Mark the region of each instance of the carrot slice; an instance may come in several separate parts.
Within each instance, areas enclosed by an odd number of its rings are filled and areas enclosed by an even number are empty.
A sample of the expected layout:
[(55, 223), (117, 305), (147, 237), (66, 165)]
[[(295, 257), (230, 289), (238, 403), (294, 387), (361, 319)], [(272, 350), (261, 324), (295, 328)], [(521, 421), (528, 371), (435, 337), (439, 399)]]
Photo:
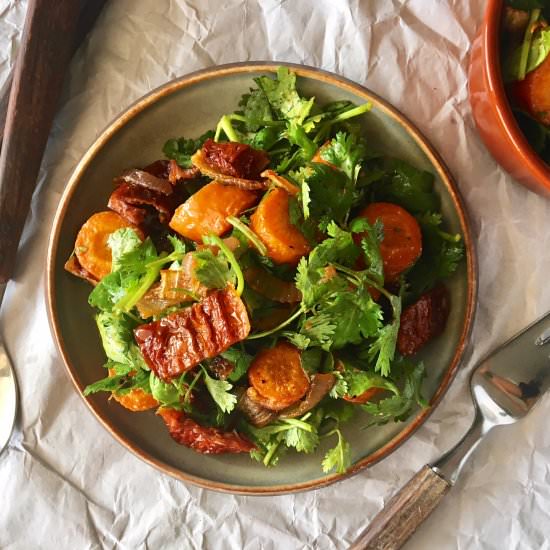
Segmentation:
[[(152, 395), (138, 388), (130, 390), (127, 394), (117, 394), (116, 392), (112, 392), (112, 398), (124, 407), (134, 412), (139, 412), (151, 409), (157, 407), (159, 404)], [(114, 377), (115, 373), (114, 369), (109, 369), (109, 375)]]
[(385, 278), (387, 282), (395, 281), (399, 274), (413, 265), (422, 253), (422, 237), (420, 227), (415, 218), (404, 209), (396, 204), (380, 202), (370, 204), (358, 215), (366, 218), (372, 225), (379, 219), (383, 225), (383, 239), (379, 246), (383, 262)]
[(248, 378), (257, 400), (264, 406), (272, 410), (281, 410), (298, 401), (305, 395), (310, 385), (309, 380), (301, 365), (301, 354), (296, 347), (285, 341), (279, 341), (275, 347), (263, 350), (255, 357), (248, 371)]
[(550, 125), (550, 56), (548, 56), (537, 68), (527, 74), (524, 80), (515, 82), (512, 87), (513, 93), (520, 104), (525, 109), (536, 119), (540, 122), (546, 125)]
[(109, 236), (118, 229), (125, 228), (130, 228), (135, 230), (141, 238), (144, 238), (142, 231), (136, 226), (129, 223), (117, 213), (110, 211), (104, 211), (92, 215), (82, 226), (77, 236), (75, 244), (75, 254), (81, 266), (99, 280), (110, 273), (112, 262), (111, 251), (107, 243)]
[(310, 251), (309, 243), (296, 226), (291, 223), (289, 215), (289, 194), (281, 188), (274, 188), (266, 194), (251, 217), (251, 228), (259, 237), (266, 246), (270, 258), (277, 263), (296, 264), (300, 258)]
[(230, 230), (232, 226), (225, 220), (229, 216), (237, 216), (257, 202), (258, 195), (254, 192), (227, 185), (215, 181), (208, 184), (195, 193), (184, 203), (177, 208), (169, 224), (172, 229), (183, 236), (197, 242), (202, 242), (202, 237), (211, 233), (220, 236)]
[(134, 389), (123, 395), (119, 395), (113, 392), (112, 397), (120, 404), (124, 407), (134, 412), (139, 412), (151, 409), (157, 407), (159, 404), (152, 395), (147, 393), (141, 389)]

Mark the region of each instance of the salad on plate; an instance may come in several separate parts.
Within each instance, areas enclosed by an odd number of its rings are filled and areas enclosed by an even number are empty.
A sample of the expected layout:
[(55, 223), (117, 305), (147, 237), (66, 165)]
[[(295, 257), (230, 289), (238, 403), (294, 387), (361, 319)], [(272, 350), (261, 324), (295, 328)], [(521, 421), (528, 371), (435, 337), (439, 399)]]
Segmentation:
[(542, 0), (507, 0), (503, 15), (501, 44), (503, 74), (509, 99), (517, 122), (530, 144), (546, 163), (550, 165), (550, 27), (548, 23), (550, 12), (548, 1)]
[(370, 103), (357, 105), (345, 100), (322, 104), (299, 93), (295, 74), (282, 66), (275, 76), (256, 77), (234, 112), (222, 115), (216, 127), (197, 138), (170, 138), (162, 148), (166, 158), (141, 168), (129, 168), (116, 177), (105, 211), (94, 213), (82, 226), (65, 269), (94, 285), (89, 297), (107, 360), (98, 381), (86, 387), (85, 396), (104, 391), (129, 411), (155, 410), (175, 441), (200, 453), (246, 453), (267, 466), (275, 465), (286, 452), (313, 453), (325, 439), (332, 446), (321, 459), (323, 472), (344, 472), (350, 464), (350, 446), (340, 427), (357, 414), (364, 418), (364, 427), (406, 419), (416, 408), (429, 406), (420, 392), (426, 369), (414, 355), (444, 331), (451, 304), (444, 280), (454, 272), (465, 254), (462, 237), (446, 230), (432, 174), (381, 153), (363, 137), (361, 123), (368, 124)]

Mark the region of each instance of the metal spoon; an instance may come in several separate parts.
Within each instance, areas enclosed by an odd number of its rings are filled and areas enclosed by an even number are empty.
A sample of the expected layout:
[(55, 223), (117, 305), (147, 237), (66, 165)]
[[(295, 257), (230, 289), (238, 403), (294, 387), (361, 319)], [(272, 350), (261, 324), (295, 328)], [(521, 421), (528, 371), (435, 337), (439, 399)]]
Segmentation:
[(475, 417), (470, 429), (456, 445), (435, 463), (425, 466), (393, 497), (352, 545), (349, 550), (396, 550), (411, 536), (416, 529), (430, 514), (456, 481), (464, 465), (486, 434), (494, 428), (514, 423), (526, 415), (550, 387), (550, 312), (506, 343), (477, 365), (470, 379), (470, 385), (475, 407)]
[[(18, 395), (15, 375), (5, 349), (2, 342), (0, 340), (0, 454), (3, 450), (9, 441), (14, 424), (18, 407)], [(5, 285), (0, 285), (0, 307), (2, 301), (5, 289)]]

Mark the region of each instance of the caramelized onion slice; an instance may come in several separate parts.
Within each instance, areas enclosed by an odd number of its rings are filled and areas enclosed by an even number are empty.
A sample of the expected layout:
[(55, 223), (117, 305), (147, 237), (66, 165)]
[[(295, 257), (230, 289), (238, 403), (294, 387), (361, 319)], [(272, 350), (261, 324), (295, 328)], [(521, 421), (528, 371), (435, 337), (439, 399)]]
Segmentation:
[(193, 165), (197, 167), (203, 175), (205, 175), (221, 183), (228, 185), (233, 185), (242, 189), (251, 191), (260, 190), (264, 190), (268, 188), (268, 182), (264, 180), (260, 181), (245, 179), (223, 174), (207, 163), (205, 156), (202, 150), (198, 150), (191, 158)]
[(261, 176), (268, 179), (275, 185), (287, 191), (290, 195), (295, 196), (299, 194), (299, 188), (294, 184), (284, 177), (278, 174), (272, 170), (266, 170), (260, 174)]
[(145, 171), (137, 169), (129, 169), (122, 173), (118, 179), (130, 184), (140, 186), (165, 195), (169, 195), (173, 193), (173, 188), (168, 180), (160, 178)]
[(279, 416), (276, 412), (265, 407), (256, 399), (258, 395), (254, 388), (250, 387), (245, 391), (243, 391), (239, 398), (237, 405), (238, 410), (242, 412), (247, 418), (250, 423), (256, 427), (263, 427), (275, 420)]
[(266, 270), (258, 266), (251, 266), (245, 270), (243, 274), (246, 282), (252, 289), (270, 300), (282, 303), (296, 303), (301, 301), (302, 297), (301, 293), (297, 288), (294, 282), (285, 281), (273, 275)]
[(295, 418), (301, 416), (313, 408), (325, 397), (335, 384), (336, 380), (334, 375), (329, 373), (316, 373), (311, 380), (311, 384), (307, 393), (303, 400), (280, 412), (280, 418)]

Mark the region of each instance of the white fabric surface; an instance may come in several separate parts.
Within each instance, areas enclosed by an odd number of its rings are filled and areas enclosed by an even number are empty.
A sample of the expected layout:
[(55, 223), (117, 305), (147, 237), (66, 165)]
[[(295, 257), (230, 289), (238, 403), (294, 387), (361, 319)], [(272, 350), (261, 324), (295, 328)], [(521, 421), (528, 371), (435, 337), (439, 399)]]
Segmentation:
[[(17, 370), (23, 404), (11, 445), (0, 458), (0, 549), (73, 548), (343, 549), (417, 469), (449, 448), (467, 428), (472, 416), (467, 380), (469, 369), (485, 353), (550, 308), (550, 254), (550, 202), (515, 184), (491, 158), (475, 130), (467, 95), (468, 52), (485, 5), (477, 0), (393, 0), (389, 1), (331, 0), (111, 0), (73, 61), (61, 105), (48, 146), (19, 253), (15, 280), (10, 284), (0, 315), (0, 331)], [(271, 60), (303, 63), (332, 71), (366, 85), (404, 111), (439, 150), (454, 175), (467, 204), (478, 248), (480, 281), (479, 304), (470, 353), (444, 401), (414, 437), (383, 462), (354, 477), (327, 488), (295, 495), (258, 498), (219, 494), (181, 483), (146, 465), (115, 442), (87, 410), (69, 380), (50, 336), (44, 302), (44, 271), (46, 248), (53, 215), (71, 170), (98, 133), (114, 116), (143, 94), (177, 76), (215, 64), (250, 60)], [(550, 549), (550, 433), (546, 427), (550, 401), (546, 398), (525, 421), (489, 435), (446, 500), (406, 546), (407, 550), (440, 549)], [(0, 90), (13, 64), (25, 12), (25, 1), (0, 0)]]

